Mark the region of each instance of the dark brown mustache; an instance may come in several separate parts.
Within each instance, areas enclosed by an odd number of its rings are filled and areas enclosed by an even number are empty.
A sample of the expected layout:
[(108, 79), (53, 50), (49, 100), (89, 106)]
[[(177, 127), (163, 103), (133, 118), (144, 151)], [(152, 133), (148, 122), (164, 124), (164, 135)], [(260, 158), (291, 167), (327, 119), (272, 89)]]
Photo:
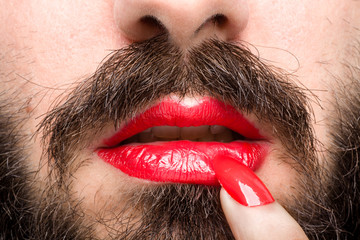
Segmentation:
[(182, 51), (170, 42), (165, 34), (144, 42), (133, 44), (125, 48), (113, 52), (91, 77), (82, 82), (64, 99), (63, 103), (47, 114), (39, 128), (44, 133), (44, 144), (48, 144), (47, 153), (50, 159), (54, 159), (60, 169), (64, 168), (69, 154), (74, 152), (80, 145), (85, 143), (87, 134), (93, 130), (100, 129), (106, 123), (111, 122), (116, 126), (122, 121), (134, 116), (140, 110), (162, 97), (174, 93), (182, 97), (186, 95), (208, 95), (233, 105), (236, 109), (248, 113), (254, 113), (260, 121), (271, 126), (274, 133), (282, 142), (293, 156), (303, 165), (309, 163), (310, 155), (313, 151), (313, 134), (310, 125), (310, 114), (305, 91), (296, 86), (286, 74), (261, 62), (259, 58), (242, 45), (238, 45), (211, 39), (188, 51)]

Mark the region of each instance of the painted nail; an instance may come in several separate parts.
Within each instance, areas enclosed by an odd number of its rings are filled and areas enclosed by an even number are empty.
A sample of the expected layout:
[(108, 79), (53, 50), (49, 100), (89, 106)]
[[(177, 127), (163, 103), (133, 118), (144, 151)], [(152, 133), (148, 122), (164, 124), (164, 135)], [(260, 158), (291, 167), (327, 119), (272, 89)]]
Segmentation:
[(230, 196), (242, 205), (251, 207), (265, 205), (274, 202), (273, 198), (269, 191), (263, 183), (255, 174), (251, 169), (244, 165), (240, 162), (233, 158), (226, 156), (219, 155), (214, 158), (213, 163), (215, 174), (222, 187), (227, 191)]

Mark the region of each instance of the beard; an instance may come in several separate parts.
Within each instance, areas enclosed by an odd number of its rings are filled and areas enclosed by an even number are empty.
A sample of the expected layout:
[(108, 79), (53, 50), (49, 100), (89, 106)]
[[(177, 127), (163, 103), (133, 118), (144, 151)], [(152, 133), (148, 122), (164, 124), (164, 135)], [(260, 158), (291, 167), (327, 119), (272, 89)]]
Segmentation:
[[(33, 173), (27, 169), (26, 136), (21, 135), (19, 123), (25, 121), (7, 106), (14, 103), (4, 102), (0, 107), (0, 175), (0, 239), (95, 239), (95, 225), (85, 220), (85, 213), (81, 206), (81, 200), (75, 198), (72, 192), (72, 176), (82, 165), (79, 155), (90, 143), (90, 136), (101, 131), (105, 123), (118, 127), (120, 123), (129, 119), (162, 97), (173, 94), (183, 97), (188, 95), (213, 97), (231, 105), (239, 111), (254, 114), (262, 124), (270, 127), (285, 148), (283, 158), (298, 172), (295, 196), (290, 196), (281, 203), (300, 224), (310, 239), (352, 239), (359, 235), (360, 198), (357, 185), (360, 179), (358, 150), (360, 145), (360, 102), (358, 98), (360, 83), (355, 76), (360, 76), (354, 67), (351, 80), (352, 88), (346, 94), (340, 93), (334, 106), (337, 112), (331, 121), (329, 128), (332, 138), (332, 144), (323, 155), (331, 167), (325, 168), (320, 165), (319, 155), (315, 150), (316, 141), (311, 126), (311, 110), (308, 105), (308, 90), (299, 88), (285, 72), (265, 64), (245, 47), (214, 40), (210, 40), (186, 52), (182, 52), (163, 35), (141, 43), (132, 44), (127, 48), (113, 52), (91, 77), (83, 81), (46, 115), (38, 131), (43, 137), (44, 157), (51, 170), (47, 181), (40, 190), (33, 186)], [(108, 229), (108, 238), (121, 239), (234, 239), (227, 224), (219, 200), (219, 188), (199, 185), (164, 184), (153, 187), (144, 187), (122, 193), (122, 199), (126, 199), (124, 207), (118, 209), (111, 219), (99, 216), (96, 223)]]

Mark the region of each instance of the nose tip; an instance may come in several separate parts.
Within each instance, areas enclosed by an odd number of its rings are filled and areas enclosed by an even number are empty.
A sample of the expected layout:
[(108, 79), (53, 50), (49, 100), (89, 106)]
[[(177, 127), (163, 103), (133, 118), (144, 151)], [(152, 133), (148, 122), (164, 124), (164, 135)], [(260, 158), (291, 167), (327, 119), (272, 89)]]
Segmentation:
[(163, 33), (168, 33), (169, 37), (177, 44), (181, 46), (190, 46), (205, 39), (212, 37), (227, 41), (237, 38), (247, 24), (249, 13), (248, 11), (247, 0), (116, 0), (114, 6), (114, 15), (116, 23), (122, 34), (131, 41), (138, 42), (146, 40)]

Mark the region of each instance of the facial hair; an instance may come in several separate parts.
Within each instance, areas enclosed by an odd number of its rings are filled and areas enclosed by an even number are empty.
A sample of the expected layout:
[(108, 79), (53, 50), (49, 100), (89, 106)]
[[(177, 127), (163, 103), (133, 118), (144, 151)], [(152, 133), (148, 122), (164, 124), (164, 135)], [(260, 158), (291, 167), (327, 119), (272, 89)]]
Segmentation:
[[(286, 73), (262, 63), (260, 59), (243, 46), (239, 46), (215, 40), (210, 40), (187, 52), (182, 52), (170, 43), (165, 35), (142, 43), (134, 44), (127, 48), (116, 51), (102, 64), (93, 76), (85, 80), (68, 95), (61, 104), (48, 113), (39, 129), (44, 136), (44, 144), (49, 163), (53, 168), (52, 175), (56, 180), (57, 186), (50, 185), (43, 191), (42, 202), (23, 191), (30, 184), (24, 167), (14, 167), (19, 173), (9, 174), (11, 166), (3, 164), (3, 170), (12, 180), (16, 179), (22, 184), (9, 184), (9, 180), (1, 179), (0, 186), (7, 186), (3, 191), (14, 198), (5, 198), (1, 215), (12, 217), (14, 211), (16, 220), (3, 231), (4, 236), (25, 236), (30, 239), (44, 239), (50, 235), (54, 239), (85, 239), (94, 238), (92, 227), (83, 223), (76, 199), (72, 199), (69, 192), (71, 171), (77, 171), (73, 164), (78, 152), (88, 144), (88, 136), (103, 127), (103, 123), (112, 123), (116, 127), (163, 96), (174, 93), (180, 96), (192, 95), (211, 96), (230, 104), (240, 111), (255, 114), (262, 123), (271, 125), (276, 136), (281, 140), (299, 173), (299, 194), (289, 201), (294, 205), (284, 206), (299, 222), (310, 238), (317, 239), (333, 239), (351, 235), (347, 233), (345, 228), (354, 230), (356, 227), (343, 217), (342, 208), (327, 196), (329, 191), (335, 193), (338, 199), (350, 198), (352, 202), (358, 194), (349, 192), (342, 194), (328, 189), (343, 180), (342, 174), (351, 167), (355, 179), (359, 179), (359, 171), (353, 166), (335, 169), (336, 176), (321, 179), (325, 173), (320, 167), (314, 153), (314, 140), (310, 123), (310, 110), (307, 104), (306, 90), (301, 89), (294, 84)], [(115, 229), (109, 233), (109, 238), (122, 239), (232, 239), (232, 235), (223, 215), (218, 197), (219, 188), (196, 185), (179, 185), (175, 184), (129, 193), (127, 207), (120, 210), (116, 220), (119, 225), (126, 225), (125, 231), (120, 232)], [(6, 148), (9, 137), (4, 137), (2, 144), (6, 158), (0, 162), (8, 162), (10, 155), (15, 166), (26, 157), (18, 151), (13, 156), (11, 148)], [(121, 218), (133, 210), (136, 223), (131, 219)], [(337, 151), (330, 156), (338, 156), (334, 160), (343, 162), (342, 155)], [(24, 142), (19, 136), (3, 131), (17, 141)], [(350, 111), (359, 109), (360, 103), (355, 101)], [(359, 143), (359, 131), (356, 131), (353, 144)], [(21, 203), (25, 207), (18, 207), (11, 203), (24, 199)], [(345, 120), (360, 128), (353, 118)], [(335, 135), (339, 138), (343, 133), (337, 129)], [(355, 162), (359, 159), (353, 157), (346, 162)], [(45, 218), (38, 217), (43, 210)], [(359, 213), (357, 208), (351, 214)], [(52, 204), (51, 211), (45, 211), (50, 209), (48, 204)], [(11, 196), (10, 192), (20, 192)], [(348, 155), (350, 149), (345, 148)]]

